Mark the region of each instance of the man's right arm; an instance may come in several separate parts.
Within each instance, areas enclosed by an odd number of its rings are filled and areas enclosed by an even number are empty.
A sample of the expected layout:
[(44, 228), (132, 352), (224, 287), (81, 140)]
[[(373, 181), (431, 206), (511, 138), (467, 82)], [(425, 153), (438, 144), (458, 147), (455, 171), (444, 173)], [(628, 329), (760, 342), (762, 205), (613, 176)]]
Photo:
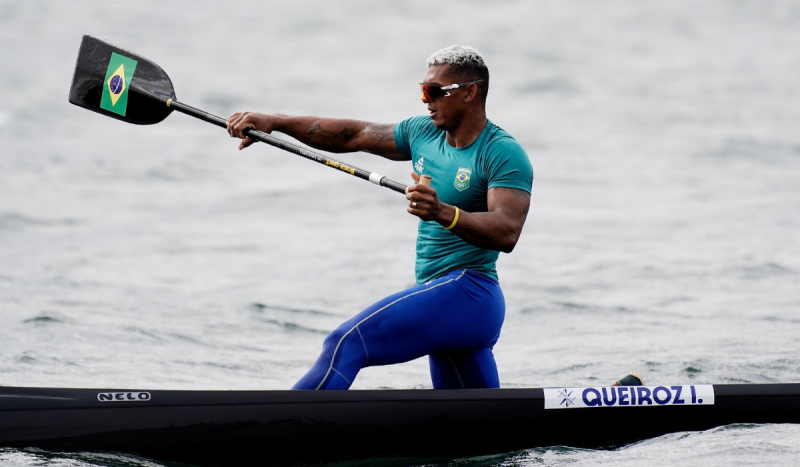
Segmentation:
[(314, 148), (336, 153), (363, 151), (378, 155), (393, 160), (408, 160), (407, 156), (398, 149), (394, 139), (394, 124), (380, 124), (348, 119), (333, 119), (310, 116), (291, 116), (279, 114), (265, 114), (249, 112), (231, 114), (227, 122), (229, 135), (243, 139), (238, 148), (243, 150), (255, 141), (245, 137), (242, 132), (250, 127), (269, 133), (276, 131), (286, 134)]

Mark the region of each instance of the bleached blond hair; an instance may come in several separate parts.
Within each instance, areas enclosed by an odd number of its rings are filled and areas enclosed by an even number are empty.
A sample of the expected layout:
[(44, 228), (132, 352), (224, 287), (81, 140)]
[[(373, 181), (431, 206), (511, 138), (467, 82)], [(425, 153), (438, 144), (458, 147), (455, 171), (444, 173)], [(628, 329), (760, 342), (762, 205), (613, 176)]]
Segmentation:
[(434, 52), (427, 60), (427, 67), (442, 65), (452, 65), (456, 67), (473, 68), (487, 68), (482, 54), (478, 50), (469, 46), (453, 45)]

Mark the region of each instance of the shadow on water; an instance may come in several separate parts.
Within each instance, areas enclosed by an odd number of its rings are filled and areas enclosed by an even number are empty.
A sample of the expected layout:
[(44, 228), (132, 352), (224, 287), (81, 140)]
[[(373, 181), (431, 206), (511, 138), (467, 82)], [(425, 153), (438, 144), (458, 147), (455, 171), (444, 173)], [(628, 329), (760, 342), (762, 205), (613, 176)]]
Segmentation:
[(261, 322), (280, 327), (284, 330), (305, 332), (323, 335), (327, 335), (328, 331), (321, 330), (316, 328), (299, 324), (290, 319), (281, 319), (275, 316), (282, 313), (286, 313), (303, 316), (304, 315), (312, 317), (317, 316), (337, 316), (329, 312), (310, 309), (300, 309), (277, 306), (267, 305), (260, 303), (252, 303), (245, 308), (253, 314), (253, 318)]
[[(620, 461), (650, 459), (650, 451), (655, 448), (661, 454), (663, 449), (678, 449), (691, 457), (691, 449), (686, 451), (687, 446), (696, 449), (700, 446), (722, 442), (730, 438), (717, 438), (720, 433), (754, 436), (764, 430), (777, 435), (779, 443), (782, 429), (784, 439), (796, 438), (792, 429), (782, 428), (789, 425), (751, 424), (732, 424), (698, 432), (677, 432), (624, 445), (599, 446), (594, 449), (576, 448), (565, 446), (550, 446), (496, 454), (470, 457), (387, 457), (313, 464), (300, 463), (292, 465), (315, 465), (325, 467), (496, 467), (527, 467), (535, 465), (547, 465), (551, 466), (590, 462), (591, 464), (618, 465)], [(128, 454), (81, 452), (74, 453), (52, 452), (34, 448), (18, 449), (0, 448), (0, 465), (42, 466), (51, 467), (68, 465), (78, 467), (197, 467), (191, 464), (151, 460)], [(767, 449), (775, 449), (775, 444), (768, 444)], [(673, 465), (662, 463), (658, 465)]]
[(54, 220), (38, 218), (11, 212), (0, 213), (0, 230), (22, 230), (31, 227), (73, 226), (80, 224), (80, 221), (73, 219), (58, 219)]
[(52, 316), (45, 314), (37, 316), (24, 320), (23, 323), (29, 323), (37, 326), (50, 324), (55, 323), (64, 323), (65, 319), (54, 316)]
[(309, 327), (303, 326), (296, 323), (274, 319), (262, 318), (258, 318), (259, 321), (280, 327), (288, 331), (297, 331), (306, 332), (323, 335), (327, 335), (329, 332), (317, 329)]

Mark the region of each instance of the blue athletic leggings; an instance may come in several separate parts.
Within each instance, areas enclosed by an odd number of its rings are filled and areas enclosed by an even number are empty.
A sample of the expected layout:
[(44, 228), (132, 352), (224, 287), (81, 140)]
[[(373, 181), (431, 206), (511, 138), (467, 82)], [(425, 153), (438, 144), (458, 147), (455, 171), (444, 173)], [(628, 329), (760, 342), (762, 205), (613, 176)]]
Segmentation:
[(488, 276), (468, 270), (457, 270), (437, 279), (390, 296), (374, 304), (344, 323), (325, 338), (321, 354), (307, 374), (296, 383), (293, 389), (348, 389), (362, 368), (400, 363), (429, 355), (431, 376), (434, 389), (473, 388), (499, 388), (498, 374), (492, 350), (499, 336), (505, 313), (505, 302), (499, 284)]

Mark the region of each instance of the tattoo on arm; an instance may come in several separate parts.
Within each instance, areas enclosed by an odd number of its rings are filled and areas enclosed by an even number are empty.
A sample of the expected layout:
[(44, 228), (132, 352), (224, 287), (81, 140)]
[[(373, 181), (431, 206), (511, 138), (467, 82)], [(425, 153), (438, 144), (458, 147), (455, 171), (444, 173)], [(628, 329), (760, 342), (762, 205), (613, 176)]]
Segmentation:
[(357, 134), (357, 130), (344, 126), (340, 131), (333, 131), (323, 128), (321, 122), (318, 122), (305, 130), (300, 139), (304, 142), (316, 148), (333, 152), (339, 151), (343, 150), (349, 141)]
[(368, 124), (364, 130), (364, 134), (370, 139), (377, 142), (390, 141), (394, 141), (394, 125), (378, 125)]

